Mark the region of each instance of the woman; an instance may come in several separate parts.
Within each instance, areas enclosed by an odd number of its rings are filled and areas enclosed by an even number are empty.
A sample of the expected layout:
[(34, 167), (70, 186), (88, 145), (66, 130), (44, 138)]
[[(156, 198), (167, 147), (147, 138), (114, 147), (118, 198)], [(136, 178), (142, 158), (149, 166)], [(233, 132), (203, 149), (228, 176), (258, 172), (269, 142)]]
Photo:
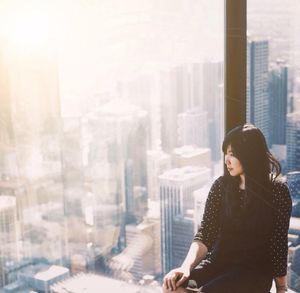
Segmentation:
[(182, 266), (171, 271), (164, 277), (163, 292), (183, 292), (223, 293), (268, 293), (275, 278), (277, 293), (287, 292), (287, 236), (292, 204), (287, 185), (277, 179), (281, 170), (279, 162), (275, 159), (269, 151), (264, 137), (261, 131), (250, 123), (237, 127), (230, 131), (225, 137), (222, 148), (225, 155), (226, 173), (214, 182), (209, 193), (202, 222)]

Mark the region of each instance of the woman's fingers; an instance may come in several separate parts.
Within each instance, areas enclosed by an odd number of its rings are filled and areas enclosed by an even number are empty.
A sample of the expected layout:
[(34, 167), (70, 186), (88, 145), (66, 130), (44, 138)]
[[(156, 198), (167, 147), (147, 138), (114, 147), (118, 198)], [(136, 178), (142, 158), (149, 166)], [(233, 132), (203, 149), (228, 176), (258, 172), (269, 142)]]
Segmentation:
[(180, 279), (177, 281), (176, 286), (177, 287), (178, 287), (184, 283), (184, 282), (188, 277), (189, 276), (182, 275)]
[(168, 276), (166, 275), (164, 278), (163, 282), (163, 286), (168, 290), (169, 290), (168, 280)]
[(176, 281), (178, 276), (178, 272), (177, 274), (176, 272), (172, 274), (171, 277), (171, 286), (172, 290), (176, 290)]
[(170, 275), (170, 273), (168, 274), (164, 277), (164, 284), (163, 282), (164, 287), (168, 290), (171, 290)]
[(176, 285), (176, 281), (181, 274), (180, 272), (171, 272), (167, 274), (164, 279), (164, 285), (167, 290), (177, 290), (175, 289), (179, 286)]

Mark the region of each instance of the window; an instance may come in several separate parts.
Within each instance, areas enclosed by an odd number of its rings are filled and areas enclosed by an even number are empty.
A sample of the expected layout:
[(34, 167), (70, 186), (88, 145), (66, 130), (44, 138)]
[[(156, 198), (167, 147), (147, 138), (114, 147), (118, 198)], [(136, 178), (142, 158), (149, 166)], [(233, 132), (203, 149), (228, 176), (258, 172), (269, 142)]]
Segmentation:
[(288, 286), (298, 292), (300, 288), (299, 283), (300, 278), (299, 241), (300, 225), (299, 221), (300, 175), (300, 151), (299, 147), (300, 119), (299, 111), (300, 83), (300, 44), (298, 35), (300, 34), (300, 24), (299, 17), (300, 5), (299, 1), (265, 1), (248, 0), (248, 21), (247, 26), (248, 30), (247, 63), (248, 72), (247, 81), (247, 121), (252, 122), (262, 129), (266, 137), (270, 149), (280, 161), (283, 168), (282, 172), (288, 183), (293, 201), (293, 208), (289, 234), (289, 255)]
[[(1, 2), (0, 67), (0, 173), (0, 245), (0, 285), (10, 292), (17, 290), (47, 290), (51, 287), (53, 292), (76, 285), (80, 293), (81, 286), (94, 287), (99, 282), (113, 288), (124, 285), (118, 281), (108, 281), (107, 276), (126, 281), (130, 293), (134, 284), (144, 284), (149, 290), (159, 283), (162, 274), (182, 260), (201, 217), (207, 189), (213, 179), (222, 173), (223, 165), (221, 152), (224, 124), (224, 80), (223, 76), (224, 50), (223, 0), (198, 1), (187, 0), (99, 1), (87, 0), (69, 1), (22, 2), (14, 0)], [(76, 278), (72, 277), (79, 272), (84, 273)]]

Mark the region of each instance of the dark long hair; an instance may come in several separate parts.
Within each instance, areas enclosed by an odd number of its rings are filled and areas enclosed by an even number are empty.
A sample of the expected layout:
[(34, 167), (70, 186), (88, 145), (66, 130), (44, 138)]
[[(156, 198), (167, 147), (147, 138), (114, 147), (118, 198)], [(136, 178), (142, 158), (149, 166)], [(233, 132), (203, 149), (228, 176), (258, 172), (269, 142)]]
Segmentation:
[[(245, 187), (246, 191), (245, 204), (246, 207), (251, 204), (255, 206), (256, 211), (262, 207), (270, 206), (271, 200), (271, 184), (279, 175), (281, 171), (281, 167), (280, 164), (270, 152), (269, 150), (264, 136), (260, 129), (251, 124), (247, 123), (246, 124), (238, 126), (228, 132), (223, 141), (222, 149), (225, 155), (229, 145), (230, 145), (234, 156), (241, 162), (245, 176)], [(230, 198), (230, 194), (234, 192), (239, 183), (240, 176), (234, 177), (230, 176), (226, 168), (224, 168), (225, 172), (224, 177), (228, 183), (226, 189), (226, 202), (227, 214), (230, 215), (232, 211), (232, 201)], [(262, 211), (263, 214), (266, 211)]]

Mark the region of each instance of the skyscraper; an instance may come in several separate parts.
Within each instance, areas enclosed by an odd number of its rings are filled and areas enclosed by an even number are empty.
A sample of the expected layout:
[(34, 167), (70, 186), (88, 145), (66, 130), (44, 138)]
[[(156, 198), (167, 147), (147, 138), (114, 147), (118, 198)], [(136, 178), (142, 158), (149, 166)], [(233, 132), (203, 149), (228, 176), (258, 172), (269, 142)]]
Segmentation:
[(195, 225), (193, 214), (186, 216), (179, 215), (173, 218), (173, 231), (176, 231), (172, 235), (172, 264), (173, 268), (181, 266), (187, 254), (194, 235)]
[(1, 130), (0, 147), (1, 154), (0, 163), (0, 169), (1, 175), (5, 182), (1, 182), (1, 189), (6, 184), (12, 187), (13, 193), (16, 198), (18, 220), (21, 222), (21, 230), (22, 240), (20, 247), (20, 252), (24, 257), (31, 258), (43, 257), (51, 261), (61, 261), (65, 253), (65, 244), (63, 218), (63, 192), (60, 137), (61, 132), (60, 103), (58, 83), (57, 56), (52, 46), (43, 48), (43, 52), (30, 48), (25, 49), (21, 46), (12, 46), (8, 42), (3, 48), (0, 64), (1, 85), (0, 98), (2, 106), (0, 112), (1, 119), (0, 126)]
[(192, 106), (190, 105), (191, 99), (191, 81), (190, 77), (191, 75), (189, 65), (185, 64), (173, 68), (169, 71), (163, 72), (161, 74), (161, 109), (162, 117), (161, 121), (162, 139), (162, 147), (164, 151), (169, 152), (177, 146), (177, 139), (176, 135), (178, 126), (177, 115), (187, 110)]
[(208, 61), (201, 64), (202, 68), (201, 77), (202, 82), (201, 85), (201, 92), (200, 99), (203, 106), (203, 111), (207, 113), (207, 120), (206, 124), (208, 128), (209, 149), (211, 149), (212, 157), (212, 161), (219, 161), (221, 158), (221, 148), (222, 140), (224, 135), (223, 131), (224, 127), (224, 85), (223, 68), (224, 66), (222, 61)]
[(12, 117), (12, 104), (10, 100), (11, 90), (9, 86), (8, 77), (8, 71), (7, 66), (3, 57), (1, 50), (0, 51), (0, 101), (1, 105), (0, 112), (0, 173), (5, 174), (13, 173), (12, 167), (10, 163), (14, 156), (13, 147), (14, 143), (13, 136), (14, 138), (13, 132)]
[(127, 246), (123, 251), (112, 259), (112, 266), (116, 274), (123, 274), (124, 279), (130, 280), (135, 279), (136, 281), (140, 281), (144, 275), (148, 275), (157, 276), (161, 271), (161, 264), (160, 249), (161, 245), (160, 236), (160, 224), (159, 219), (149, 218), (145, 218), (145, 220), (137, 226), (135, 225), (126, 225), (126, 234)]
[(179, 148), (175, 148), (172, 153), (172, 163), (174, 168), (179, 168), (189, 166), (205, 167), (210, 168), (212, 167), (211, 158), (211, 149), (209, 148), (202, 148), (190, 145), (186, 145), (184, 146)]
[[(145, 195), (144, 189), (147, 185), (146, 164), (147, 137), (148, 133), (147, 122), (147, 112), (124, 101), (118, 100), (112, 100), (84, 116), (82, 128), (82, 133), (84, 137), (83, 158), (84, 178), (87, 187), (94, 198), (94, 204), (91, 208), (93, 217), (97, 217), (96, 210), (104, 208), (106, 206), (113, 210), (110, 221), (114, 227), (118, 227), (117, 236), (118, 241), (112, 244), (118, 250), (122, 250), (125, 246), (125, 220), (129, 223), (137, 220), (134, 212), (141, 213), (135, 209), (135, 197), (139, 199)], [(97, 231), (97, 227), (93, 226), (96, 246), (100, 244), (102, 235)], [(107, 231), (104, 233), (110, 233), (108, 227), (102, 227)]]
[(19, 229), (17, 219), (17, 215), (16, 200), (14, 196), (9, 196), (1, 195), (0, 198), (0, 245), (1, 249), (0, 256), (0, 286), (6, 285), (8, 283), (8, 279), (7, 281), (4, 273), (6, 264), (8, 264), (13, 261), (17, 261), (19, 257), (17, 243), (18, 245), (18, 233)]
[(254, 124), (261, 129), (266, 138), (268, 145), (270, 144), (270, 137), (269, 132), (270, 128), (269, 121), (269, 111), (268, 88), (268, 60), (269, 54), (268, 49), (269, 45), (267, 40), (259, 40), (249, 39), (247, 46), (247, 65), (248, 69), (247, 80), (247, 121)]
[(300, 112), (295, 112), (287, 115), (287, 131), (286, 135), (287, 153), (287, 172), (296, 171), (300, 171), (300, 117)]
[(208, 136), (208, 132), (207, 113), (196, 108), (182, 113), (178, 114), (177, 118), (178, 128), (178, 146), (190, 145), (194, 145), (200, 147), (208, 147), (209, 143)]
[(299, 292), (300, 288), (299, 280), (300, 268), (300, 245), (298, 245), (297, 247), (296, 245), (294, 252), (292, 262), (289, 268), (288, 277), (288, 283), (289, 287)]
[(210, 169), (203, 167), (204, 168), (190, 167), (171, 169), (160, 176), (159, 175), (161, 208), (161, 243), (162, 251), (161, 255), (162, 267), (162, 273), (164, 274), (174, 267), (173, 250), (173, 240), (177, 232), (174, 228), (174, 221), (176, 216), (185, 216), (189, 209), (194, 209), (194, 201), (193, 192), (201, 187), (210, 177)]
[[(208, 143), (212, 151), (212, 158), (215, 162), (221, 158), (221, 152), (218, 147), (221, 143), (223, 124), (223, 62), (215, 61), (208, 61), (203, 63), (195, 63), (185, 64), (172, 68), (170, 72), (163, 72), (161, 75), (161, 84), (162, 142), (163, 150), (170, 152), (176, 147), (184, 144), (186, 140), (192, 140), (204, 147)], [(205, 135), (204, 141), (199, 142), (199, 132), (202, 139)], [(178, 133), (180, 137), (174, 137), (174, 133)], [(185, 114), (177, 116), (182, 113)]]
[(160, 175), (171, 168), (171, 159), (170, 155), (164, 152), (160, 149), (156, 149), (158, 150), (148, 150), (147, 153), (147, 174), (148, 194), (148, 198), (152, 200), (159, 200), (159, 187), (158, 176)]
[(300, 171), (295, 171), (287, 173), (287, 181), (292, 198), (300, 198)]
[(288, 89), (288, 68), (282, 60), (277, 60), (276, 64), (273, 64), (269, 72), (268, 92), (269, 98), (270, 136), (270, 145), (276, 144), (279, 145), (284, 145), (286, 142), (286, 119), (287, 111)]

